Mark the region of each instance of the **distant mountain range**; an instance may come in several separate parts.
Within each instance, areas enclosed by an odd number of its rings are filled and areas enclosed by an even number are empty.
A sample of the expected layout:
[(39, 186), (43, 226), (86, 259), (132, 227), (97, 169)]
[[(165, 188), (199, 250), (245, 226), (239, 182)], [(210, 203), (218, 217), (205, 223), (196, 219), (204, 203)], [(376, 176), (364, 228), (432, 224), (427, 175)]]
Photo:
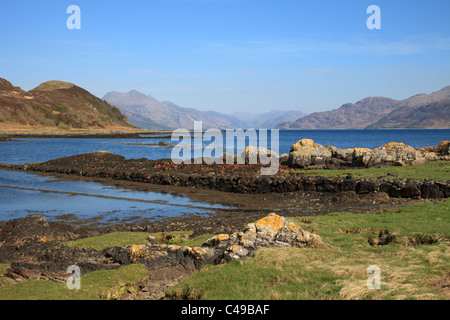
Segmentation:
[(284, 122), (276, 127), (280, 129), (393, 129), (416, 128), (450, 128), (450, 85), (440, 90), (431, 94), (419, 94), (404, 100), (398, 100), (382, 97), (369, 97), (355, 103), (356, 104), (349, 103), (345, 104), (339, 108), (329, 111), (313, 113), (305, 117), (300, 118), (293, 122)]
[(106, 129), (123, 130), (136, 129), (120, 111), (87, 91), (71, 83), (60, 81), (48, 81), (29, 91), (25, 91), (18, 87), (13, 86), (10, 82), (0, 77), (0, 128), (10, 130), (32, 127), (48, 130), (49, 129)]
[(430, 128), (450, 129), (450, 86), (429, 94), (419, 94), (403, 100), (398, 100), (382, 97), (369, 97), (354, 103), (348, 103), (334, 110), (313, 113), (308, 115), (300, 111), (274, 111), (258, 114), (239, 112), (228, 114), (211, 111), (202, 111), (191, 108), (185, 108), (168, 101), (159, 101), (153, 97), (133, 90), (126, 93), (110, 92), (100, 99), (87, 91), (71, 83), (60, 81), (48, 81), (29, 91), (25, 91), (0, 77), (0, 128), (13, 130), (20, 127), (28, 127), (68, 129), (104, 129), (127, 130), (138, 127), (143, 129), (160, 130), (168, 130), (180, 128), (193, 129), (194, 121), (202, 121), (203, 129), (215, 128), (220, 129), (246, 128), (265, 129), (277, 128), (282, 129), (394, 129), (415, 128), (419, 129)]
[(273, 128), (278, 124), (286, 121), (290, 119), (297, 119), (307, 114), (299, 111), (273, 111), (266, 113), (259, 114), (241, 113), (236, 113), (229, 115), (212, 111), (202, 111), (195, 109), (182, 107), (167, 101), (159, 101), (150, 95), (146, 95), (134, 90), (125, 93), (112, 91), (106, 94), (103, 98), (104, 100), (120, 109), (123, 114), (127, 116), (131, 123), (144, 129), (175, 129), (180, 128), (193, 129), (194, 121), (202, 121), (202, 125), (203, 129), (215, 128), (220, 129), (245, 128), (266, 129)]

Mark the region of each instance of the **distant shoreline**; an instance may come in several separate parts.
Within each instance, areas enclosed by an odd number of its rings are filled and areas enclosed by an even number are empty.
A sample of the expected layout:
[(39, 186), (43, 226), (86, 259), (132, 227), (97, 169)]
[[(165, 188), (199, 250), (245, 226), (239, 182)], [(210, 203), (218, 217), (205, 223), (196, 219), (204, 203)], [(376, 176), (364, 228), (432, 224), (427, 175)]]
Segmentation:
[(14, 132), (0, 131), (0, 136), (12, 138), (77, 138), (75, 139), (83, 138), (90, 139), (95, 138), (130, 139), (135, 139), (144, 138), (140, 135), (155, 135), (166, 134), (170, 135), (172, 131), (147, 131), (144, 130), (140, 131), (107, 131), (103, 132), (99, 131), (68, 132), (38, 132)]

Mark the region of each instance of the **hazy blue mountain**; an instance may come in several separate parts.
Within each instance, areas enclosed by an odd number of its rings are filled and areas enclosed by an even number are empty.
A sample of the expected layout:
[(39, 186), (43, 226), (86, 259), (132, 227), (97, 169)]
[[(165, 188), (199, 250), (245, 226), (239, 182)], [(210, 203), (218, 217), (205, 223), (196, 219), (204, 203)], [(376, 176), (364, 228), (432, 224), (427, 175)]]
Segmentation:
[(306, 114), (298, 111), (273, 111), (266, 113), (253, 115), (253, 114), (244, 115), (239, 113), (230, 115), (212, 111), (202, 111), (195, 109), (182, 107), (174, 103), (167, 101), (162, 102), (151, 96), (133, 90), (127, 93), (115, 92), (110, 92), (103, 97), (104, 100), (120, 109), (123, 114), (127, 116), (130, 122), (144, 129), (176, 129), (180, 128), (193, 129), (194, 121), (202, 121), (203, 129), (215, 128), (219, 129), (248, 128), (262, 129), (267, 128), (273, 128), (278, 124), (288, 119), (298, 118)]
[(249, 127), (260, 129), (267, 129), (274, 128), (281, 123), (291, 120), (298, 119), (308, 115), (300, 111), (290, 111), (274, 110), (269, 112), (260, 114), (255, 114), (244, 112), (238, 112), (230, 114), (236, 118), (237, 118), (246, 123), (246, 127), (251, 128)]

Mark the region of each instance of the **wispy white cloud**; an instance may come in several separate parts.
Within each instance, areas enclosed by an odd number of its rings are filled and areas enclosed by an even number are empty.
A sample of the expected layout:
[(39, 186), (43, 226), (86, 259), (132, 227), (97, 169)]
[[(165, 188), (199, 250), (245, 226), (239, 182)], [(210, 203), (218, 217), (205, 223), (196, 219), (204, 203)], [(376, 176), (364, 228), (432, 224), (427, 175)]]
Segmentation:
[(396, 41), (370, 41), (363, 39), (347, 41), (348, 42), (341, 41), (325, 42), (321, 41), (297, 39), (293, 40), (255, 40), (243, 42), (238, 42), (216, 43), (210, 44), (200, 50), (204, 52), (215, 53), (243, 55), (264, 55), (287, 54), (318, 53), (353, 54), (369, 54), (402, 55), (417, 54), (432, 50), (443, 51), (450, 51), (450, 37), (431, 34), (418, 34)]

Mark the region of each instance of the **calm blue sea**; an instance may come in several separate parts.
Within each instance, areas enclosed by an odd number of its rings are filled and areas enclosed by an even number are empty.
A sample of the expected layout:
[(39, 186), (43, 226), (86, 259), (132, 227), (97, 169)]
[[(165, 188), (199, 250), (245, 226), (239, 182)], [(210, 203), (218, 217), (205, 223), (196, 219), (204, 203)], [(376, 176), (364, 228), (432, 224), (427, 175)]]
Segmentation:
[[(122, 155), (127, 159), (138, 158), (146, 158), (154, 160), (165, 158), (171, 158), (171, 149), (154, 146), (136, 145), (130, 145), (130, 143), (147, 144), (157, 144), (160, 140), (176, 146), (180, 141), (171, 141), (171, 139), (18, 139), (19, 141), (0, 143), (0, 163), (21, 163), (46, 161), (60, 157), (103, 150)], [(379, 147), (390, 142), (402, 142), (415, 148), (434, 145), (438, 145), (442, 140), (450, 140), (450, 129), (444, 130), (279, 130), (279, 154), (288, 153), (292, 145), (302, 138), (312, 139), (316, 142), (323, 145), (331, 145), (341, 148), (366, 147), (371, 149)], [(211, 143), (203, 140), (203, 147)], [(268, 144), (270, 148), (270, 130), (268, 136)], [(194, 138), (191, 143), (194, 145)]]
[[(130, 190), (125, 188), (113, 188), (90, 182), (62, 181), (27, 173), (0, 170), (0, 220), (7, 220), (31, 214), (40, 214), (51, 220), (59, 220), (61, 216), (71, 215), (77, 219), (96, 219), (100, 222), (111, 223), (124, 220), (132, 221), (141, 217), (149, 218), (170, 217), (193, 214), (208, 214), (221, 207), (205, 203), (192, 202), (189, 198), (179, 197), (161, 193)], [(0, 142), (0, 163), (21, 163), (45, 161), (61, 157), (103, 150), (122, 155), (127, 159), (138, 158), (158, 159), (171, 157), (172, 149), (155, 146), (137, 145), (129, 145), (134, 143), (143, 144), (158, 144), (159, 139), (19, 139), (11, 142)], [(337, 131), (325, 130), (312, 130), (286, 131), (279, 131), (279, 154), (288, 153), (292, 144), (303, 138), (309, 138), (322, 145), (333, 145), (340, 148), (367, 147), (372, 149), (391, 142), (402, 142), (413, 147), (437, 145), (444, 140), (450, 140), (450, 130), (341, 130)], [(212, 142), (192, 139), (192, 146), (197, 141), (202, 141), (203, 148)], [(161, 139), (173, 145), (179, 144), (179, 140)], [(268, 140), (270, 146), (270, 130)]]

